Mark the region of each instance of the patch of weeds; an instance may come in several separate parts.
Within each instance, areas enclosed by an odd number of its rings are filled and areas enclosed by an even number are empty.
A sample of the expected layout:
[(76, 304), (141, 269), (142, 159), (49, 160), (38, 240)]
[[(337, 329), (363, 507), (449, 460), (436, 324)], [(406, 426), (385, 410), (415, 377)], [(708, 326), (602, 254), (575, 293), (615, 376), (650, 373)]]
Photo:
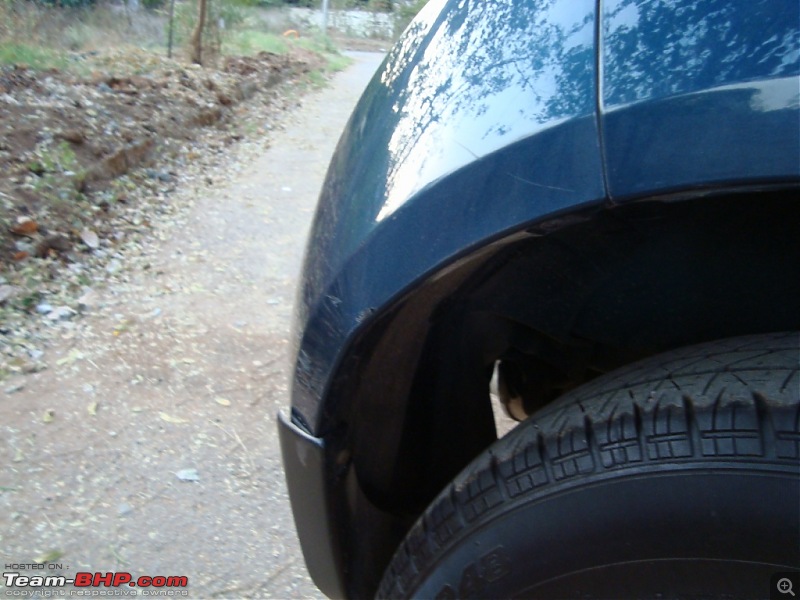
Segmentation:
[(38, 196), (47, 201), (50, 208), (65, 216), (73, 212), (73, 205), (85, 198), (81, 192), (86, 172), (81, 166), (75, 153), (68, 142), (63, 141), (53, 146), (38, 146), (36, 150), (37, 158), (28, 163), (28, 169), (33, 176), (29, 180), (29, 186)]
[(293, 41), (294, 45), (321, 55), (326, 60), (325, 72), (336, 72), (344, 69), (352, 63), (352, 59), (341, 54), (338, 48), (331, 39), (326, 35), (319, 34), (309, 37), (299, 38)]
[(262, 51), (270, 52), (276, 54), (286, 54), (289, 50), (289, 46), (286, 40), (280, 36), (273, 34), (252, 30), (244, 30), (233, 33), (225, 43), (227, 54), (233, 54), (252, 55)]
[(327, 85), (327, 79), (321, 71), (317, 70), (313, 70), (308, 72), (306, 77), (311, 86), (315, 88), (319, 88), (323, 87)]
[(50, 148), (40, 150), (40, 154), (38, 162), (44, 171), (53, 173), (62, 172), (75, 172), (79, 166), (78, 160), (76, 155), (69, 143), (65, 141), (62, 141)]
[[(325, 72), (336, 72), (344, 69), (352, 63), (352, 59), (341, 54), (336, 46), (328, 36), (318, 34), (310, 37), (288, 38), (275, 34), (253, 29), (240, 29), (228, 35), (224, 43), (226, 54), (251, 55), (264, 51), (280, 55), (287, 54), (294, 47), (310, 51), (323, 57), (326, 63), (324, 68)], [(312, 85), (322, 85), (322, 74), (318, 73), (310, 76)]]
[(95, 205), (109, 207), (117, 204), (124, 200), (130, 192), (136, 189), (137, 185), (126, 178), (112, 181), (107, 189), (102, 190), (95, 195)]
[[(19, 298), (15, 303), (18, 307), (27, 312), (32, 312), (41, 299), (41, 295), (39, 291), (33, 291), (27, 293)], [(34, 285), (39, 282), (29, 282), (29, 285)]]
[(260, 133), (261, 127), (258, 122), (254, 119), (250, 118), (240, 123), (236, 130), (247, 138), (251, 138), (255, 136)]
[(56, 51), (43, 47), (11, 42), (0, 43), (0, 64), (11, 65), (24, 65), (34, 69), (40, 70), (54, 68), (63, 68), (67, 66), (67, 60)]
[(294, 39), (293, 42), (298, 46), (305, 49), (319, 53), (339, 54), (339, 50), (333, 42), (328, 36), (319, 33), (309, 37), (302, 37)]

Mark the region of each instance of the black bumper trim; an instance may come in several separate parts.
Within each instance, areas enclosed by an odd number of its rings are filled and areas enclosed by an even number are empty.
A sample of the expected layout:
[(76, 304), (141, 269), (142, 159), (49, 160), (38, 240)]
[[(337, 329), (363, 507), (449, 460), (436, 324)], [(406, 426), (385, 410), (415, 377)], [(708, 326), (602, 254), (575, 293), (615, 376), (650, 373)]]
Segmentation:
[(332, 598), (345, 598), (346, 594), (337, 549), (334, 544), (333, 530), (325, 483), (325, 467), (324, 442), (301, 429), (279, 412), (277, 420), (285, 474), (296, 527), (307, 568), (314, 582), (322, 592)]

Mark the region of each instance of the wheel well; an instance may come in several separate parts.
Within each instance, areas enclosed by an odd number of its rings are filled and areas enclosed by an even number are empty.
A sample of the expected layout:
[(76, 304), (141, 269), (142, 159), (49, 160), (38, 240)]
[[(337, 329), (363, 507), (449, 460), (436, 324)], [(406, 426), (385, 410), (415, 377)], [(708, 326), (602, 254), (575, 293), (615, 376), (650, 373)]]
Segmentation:
[(800, 328), (799, 205), (796, 188), (766, 192), (741, 191), (681, 198), (661, 198), (592, 210), (534, 226), (479, 250), (427, 280), (380, 318), (355, 343), (332, 391), (339, 401), (327, 448), (337, 479), (332, 488), (351, 577), (365, 587), (356, 596), (373, 593), (387, 560), (409, 526), (438, 492), (463, 467), (496, 438), (487, 385), (497, 360), (530, 413), (572, 388), (630, 362), (682, 346), (726, 337)]

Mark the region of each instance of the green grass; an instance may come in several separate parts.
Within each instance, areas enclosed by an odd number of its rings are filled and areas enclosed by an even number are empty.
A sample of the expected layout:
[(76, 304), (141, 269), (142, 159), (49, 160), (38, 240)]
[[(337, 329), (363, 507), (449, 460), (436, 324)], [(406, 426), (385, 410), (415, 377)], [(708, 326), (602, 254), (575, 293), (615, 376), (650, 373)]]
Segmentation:
[(314, 88), (321, 88), (327, 85), (328, 81), (324, 74), (318, 70), (314, 70), (307, 73), (306, 75), (308, 83)]
[(318, 34), (311, 37), (302, 37), (292, 40), (296, 45), (302, 48), (316, 52), (325, 54), (326, 53), (338, 54), (338, 49), (329, 37), (321, 34)]
[(287, 54), (293, 46), (299, 47), (322, 55), (326, 61), (325, 72), (334, 72), (342, 70), (351, 64), (351, 59), (339, 53), (336, 47), (328, 37), (319, 35), (314, 37), (288, 38), (279, 35), (251, 29), (242, 29), (231, 34), (224, 42), (225, 55), (251, 55), (263, 51), (279, 54)]
[(56, 51), (47, 48), (11, 42), (0, 43), (0, 64), (9, 65), (25, 65), (35, 69), (64, 68), (68, 61)]
[(286, 40), (280, 36), (273, 34), (252, 30), (240, 30), (232, 34), (224, 42), (225, 54), (234, 54), (251, 55), (263, 51), (271, 52), (277, 54), (286, 54), (289, 50), (289, 46)]
[[(161, 54), (166, 40), (163, 31), (157, 35), (159, 17), (141, 10), (132, 26), (102, 7), (73, 11), (42, 7), (18, 0), (13, 11), (4, 3), (12, 0), (0, 0), (0, 64), (20, 64), (38, 70), (56, 68), (80, 75), (87, 75), (91, 66), (88, 61), (66, 58), (69, 53), (109, 47), (109, 39), (117, 39), (123, 44)], [(322, 56), (325, 61), (320, 73), (312, 76), (314, 85), (319, 85), (324, 74), (342, 70), (352, 63), (350, 59), (342, 55), (329, 37), (319, 34), (295, 38), (265, 31), (263, 24), (252, 16), (246, 7), (239, 6), (232, 0), (220, 0), (217, 8), (229, 26), (223, 33), (218, 32), (224, 55), (253, 55), (263, 51), (285, 55), (294, 48), (302, 48)], [(193, 23), (195, 7), (186, 5), (176, 11), (176, 47), (179, 54)], [(208, 32), (205, 37), (209, 40), (214, 37)]]
[(293, 40), (293, 43), (300, 47), (317, 53), (323, 56), (326, 61), (325, 72), (334, 72), (342, 70), (352, 63), (351, 59), (341, 54), (338, 49), (329, 37), (320, 34), (312, 37), (305, 37)]

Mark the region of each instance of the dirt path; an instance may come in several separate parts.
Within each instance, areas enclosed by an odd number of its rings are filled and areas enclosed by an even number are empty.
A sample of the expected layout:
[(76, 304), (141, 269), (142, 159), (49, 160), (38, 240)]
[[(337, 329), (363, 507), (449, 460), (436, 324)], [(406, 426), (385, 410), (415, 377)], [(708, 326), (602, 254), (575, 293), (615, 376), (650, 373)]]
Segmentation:
[(51, 555), (57, 573), (72, 577), (78, 571), (126, 571), (135, 576), (188, 576), (190, 597), (234, 597), (309, 598), (321, 596), (307, 577), (296, 539), (283, 478), (273, 415), (288, 403), (288, 335), (295, 286), (307, 229), (329, 157), (353, 105), (382, 56), (356, 52), (354, 65), (337, 76), (330, 87), (307, 98), (299, 111), (287, 118), (285, 129), (270, 136), (271, 148), (250, 160), (232, 161), (230, 168), (240, 170), (226, 185), (203, 184), (176, 197), (191, 206), (176, 225), (164, 228), (124, 281), (99, 291), (94, 310), (74, 327), (65, 327), (61, 341), (47, 351), (48, 370), (25, 377), (22, 389), (3, 394), (0, 403), (0, 553), (3, 562), (28, 564)]

